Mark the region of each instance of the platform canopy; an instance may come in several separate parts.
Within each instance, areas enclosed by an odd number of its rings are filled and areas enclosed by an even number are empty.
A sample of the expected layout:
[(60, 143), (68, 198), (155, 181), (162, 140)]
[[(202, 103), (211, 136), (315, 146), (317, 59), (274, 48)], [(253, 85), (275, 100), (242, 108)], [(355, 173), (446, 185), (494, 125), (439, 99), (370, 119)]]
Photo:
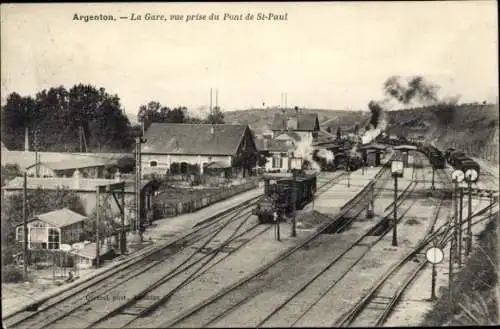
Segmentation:
[(411, 150), (415, 150), (415, 151), (419, 149), (416, 146), (412, 145), (401, 145), (393, 147), (394, 150), (407, 151)]

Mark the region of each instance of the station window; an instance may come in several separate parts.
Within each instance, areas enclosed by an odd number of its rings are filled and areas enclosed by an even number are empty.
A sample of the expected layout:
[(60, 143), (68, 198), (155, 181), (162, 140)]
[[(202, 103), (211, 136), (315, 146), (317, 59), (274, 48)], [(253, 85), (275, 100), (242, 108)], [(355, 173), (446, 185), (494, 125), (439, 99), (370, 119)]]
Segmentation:
[(48, 235), (48, 249), (52, 250), (57, 249), (59, 249), (60, 237), (59, 232), (58, 230), (53, 228), (49, 228)]
[(24, 227), (17, 227), (16, 232), (16, 240), (20, 242), (24, 242)]
[(151, 161), (150, 163), (150, 167), (156, 167), (157, 165), (157, 161)]

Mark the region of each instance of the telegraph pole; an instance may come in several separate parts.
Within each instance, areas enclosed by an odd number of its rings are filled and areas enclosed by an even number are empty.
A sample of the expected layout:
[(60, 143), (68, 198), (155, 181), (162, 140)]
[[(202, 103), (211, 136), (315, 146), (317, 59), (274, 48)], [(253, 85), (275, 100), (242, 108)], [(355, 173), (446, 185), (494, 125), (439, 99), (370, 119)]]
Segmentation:
[(472, 235), (471, 226), (472, 206), (472, 192), (471, 185), (472, 183), (470, 179), (468, 179), (468, 210), (467, 231), (467, 245), (466, 254), (468, 257), (470, 253), (472, 248)]
[(461, 268), (462, 264), (462, 231), (463, 211), (463, 188), (460, 188), (459, 213), (459, 218), (458, 245), (458, 259), (459, 265)]
[(23, 238), (24, 244), (24, 279), (27, 280), (28, 272), (28, 237), (27, 216), (27, 174), (28, 173), (24, 172), (23, 193), (23, 232), (24, 240)]
[(396, 176), (394, 176), (394, 206), (393, 211), (394, 215), (393, 222), (393, 231), (392, 242), (392, 246), (397, 246), (397, 201), (398, 181), (398, 177)]
[(100, 217), (100, 186), (97, 186), (96, 189), (96, 267), (99, 267), (100, 249), (100, 239), (99, 235)]
[(123, 185), (122, 189), (121, 202), (121, 229), (120, 246), (120, 250), (122, 255), (124, 255), (126, 251), (126, 242), (125, 221), (125, 188)]
[(142, 178), (141, 169), (141, 144), (147, 142), (141, 135), (136, 138), (136, 184), (135, 182), (136, 190), (135, 196), (136, 200), (136, 218), (135, 231), (139, 233), (140, 239), (143, 243), (143, 225), (141, 225), (141, 176)]
[(454, 219), (455, 223), (454, 227), (453, 238), (451, 242), (455, 258), (455, 260), (457, 260), (459, 256), (458, 255), (458, 238), (459, 240), (458, 234), (459, 226), (458, 228), (459, 223), (458, 208), (458, 199), (457, 201), (458, 193), (458, 182), (456, 179), (454, 182), (453, 200), (454, 210)]
[(292, 229), (291, 236), (295, 238), (297, 234), (296, 229), (296, 202), (297, 198), (296, 183), (296, 170), (292, 169), (293, 178), (292, 195), (292, 217), (293, 215), (292, 222)]

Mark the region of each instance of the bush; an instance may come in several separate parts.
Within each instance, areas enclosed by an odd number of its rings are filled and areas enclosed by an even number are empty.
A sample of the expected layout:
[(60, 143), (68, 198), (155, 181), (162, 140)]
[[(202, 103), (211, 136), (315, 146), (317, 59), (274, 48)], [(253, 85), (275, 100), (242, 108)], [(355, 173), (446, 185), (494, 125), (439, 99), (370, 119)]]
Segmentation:
[(8, 266), (2, 269), (3, 276), (2, 274), (2, 282), (9, 283), (14, 283), (21, 282), (23, 279), (23, 274), (21, 270), (13, 266)]

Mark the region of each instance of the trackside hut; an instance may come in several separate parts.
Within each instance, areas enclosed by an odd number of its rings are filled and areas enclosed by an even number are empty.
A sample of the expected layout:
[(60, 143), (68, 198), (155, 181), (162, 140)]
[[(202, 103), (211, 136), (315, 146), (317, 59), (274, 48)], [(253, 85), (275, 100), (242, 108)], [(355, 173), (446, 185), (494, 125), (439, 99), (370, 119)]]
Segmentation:
[[(79, 196), (82, 202), (86, 215), (90, 215), (96, 208), (96, 186), (112, 184), (119, 182), (118, 180), (108, 179), (92, 179), (80, 178), (78, 174), (70, 178), (60, 178), (56, 177), (46, 178), (27, 178), (27, 190), (34, 190), (39, 189), (50, 191), (54, 191), (58, 189), (65, 189), (73, 191)], [(142, 180), (141, 185), (141, 216), (144, 217), (152, 205), (151, 201), (156, 188), (154, 182), (147, 180)], [(125, 220), (126, 224), (135, 218), (135, 212), (128, 206), (135, 202), (134, 181), (125, 181)], [(5, 199), (11, 195), (16, 194), (21, 194), (23, 191), (23, 177), (17, 177), (2, 188)], [(112, 196), (109, 194), (108, 202), (113, 213), (119, 213), (119, 210)], [(102, 200), (106, 199), (106, 195), (102, 195)]]
[(206, 166), (221, 168), (231, 168), (236, 157), (246, 152), (256, 152), (256, 146), (248, 125), (213, 124), (175, 124), (153, 123), (148, 129), (145, 134), (146, 143), (141, 145), (143, 174), (154, 173), (165, 174), (169, 169), (173, 169), (172, 164), (177, 163), (181, 173), (186, 173), (187, 165), (197, 165), (201, 175)]
[[(60, 249), (60, 244), (71, 244), (79, 241), (82, 233), (84, 232), (84, 222), (87, 218), (67, 208), (61, 209), (34, 216), (29, 221), (27, 225), (28, 229), (28, 245), (30, 249), (52, 250), (56, 250)], [(16, 240), (19, 242), (24, 242), (24, 229), (23, 224), (16, 226)]]

